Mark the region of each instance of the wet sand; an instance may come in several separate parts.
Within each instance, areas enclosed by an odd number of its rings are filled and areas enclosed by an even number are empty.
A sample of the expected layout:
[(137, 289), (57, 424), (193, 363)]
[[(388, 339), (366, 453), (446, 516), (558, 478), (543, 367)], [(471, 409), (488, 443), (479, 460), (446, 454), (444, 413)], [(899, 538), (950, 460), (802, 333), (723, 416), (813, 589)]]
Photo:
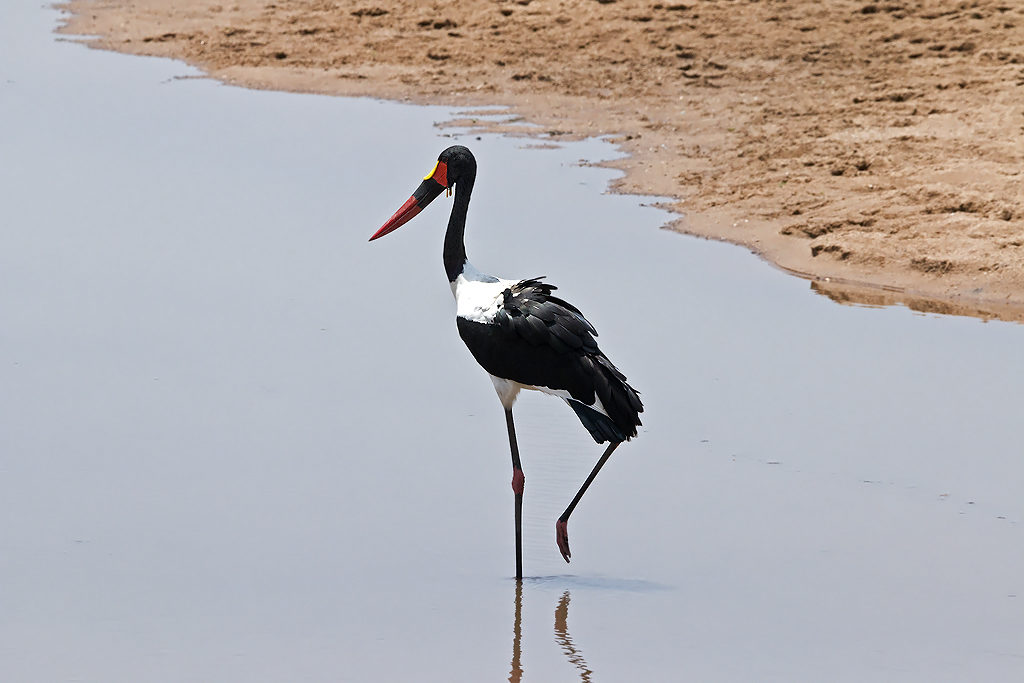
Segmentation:
[(615, 190), (672, 197), (673, 229), (745, 245), (782, 268), (819, 281), (821, 288), (840, 287), (846, 303), (915, 302), (926, 310), (1021, 320), (1024, 306), (1024, 6), (990, 0), (965, 3), (852, 1), (772, 3), (658, 3), (617, 0), (417, 3), (389, 0), (356, 3), (187, 0), (73, 0), (67, 32), (98, 36), (91, 45), (125, 52), (181, 58), (219, 79), (252, 87), (380, 97), (414, 102), (509, 107), (512, 123), (480, 125), (522, 135), (525, 129), (545, 140), (610, 135), (630, 156), (611, 164), (626, 171)]

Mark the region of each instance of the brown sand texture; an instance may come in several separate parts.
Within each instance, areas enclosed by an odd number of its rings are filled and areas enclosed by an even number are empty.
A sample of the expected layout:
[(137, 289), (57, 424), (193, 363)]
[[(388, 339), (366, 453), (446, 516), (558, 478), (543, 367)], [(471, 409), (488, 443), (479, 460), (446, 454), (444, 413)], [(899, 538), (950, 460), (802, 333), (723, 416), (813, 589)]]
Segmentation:
[(219, 79), (244, 86), (479, 107), (481, 115), (503, 105), (517, 119), (501, 125), (468, 119), (452, 123), (524, 136), (523, 120), (532, 123), (529, 134), (546, 142), (605, 134), (629, 155), (609, 165), (626, 171), (614, 190), (671, 197), (668, 207), (679, 215), (672, 229), (745, 245), (778, 266), (811, 279), (815, 289), (841, 303), (902, 304), (924, 311), (1024, 321), (1024, 3), (1013, 0), (828, 0), (688, 0), (679, 3), (624, 0), (438, 0), (423, 3), (394, 0), (72, 0), (66, 33), (99, 37), (87, 41), (97, 48), (183, 59)]

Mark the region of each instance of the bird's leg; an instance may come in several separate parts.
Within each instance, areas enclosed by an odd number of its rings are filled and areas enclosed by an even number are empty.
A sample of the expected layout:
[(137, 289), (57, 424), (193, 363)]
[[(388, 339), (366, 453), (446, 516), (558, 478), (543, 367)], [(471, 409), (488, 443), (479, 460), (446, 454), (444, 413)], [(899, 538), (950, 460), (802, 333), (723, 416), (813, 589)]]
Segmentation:
[(513, 470), (512, 487), (514, 493), (515, 511), (515, 535), (516, 557), (516, 580), (522, 579), (522, 504), (525, 479), (521, 464), (516, 438), (512, 412), (511, 408), (506, 408), (505, 412), (509, 438)]
[(571, 555), (568, 538), (567, 525), (570, 516), (588, 488), (620, 442), (611, 442), (569, 505), (556, 522), (556, 542), (563, 557), (567, 563), (570, 561)]

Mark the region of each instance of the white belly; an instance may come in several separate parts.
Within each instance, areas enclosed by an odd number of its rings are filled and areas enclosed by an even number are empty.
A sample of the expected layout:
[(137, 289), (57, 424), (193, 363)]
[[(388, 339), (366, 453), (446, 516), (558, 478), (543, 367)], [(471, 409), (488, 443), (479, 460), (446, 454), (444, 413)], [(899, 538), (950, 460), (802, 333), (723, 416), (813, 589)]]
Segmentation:
[[(541, 386), (528, 385), (495, 376), (488, 373), (503, 406), (507, 410), (512, 408), (521, 390), (532, 390), (560, 398), (568, 402), (572, 397), (568, 391)], [(589, 407), (607, 416), (607, 412), (599, 398), (595, 397), (595, 402)]]

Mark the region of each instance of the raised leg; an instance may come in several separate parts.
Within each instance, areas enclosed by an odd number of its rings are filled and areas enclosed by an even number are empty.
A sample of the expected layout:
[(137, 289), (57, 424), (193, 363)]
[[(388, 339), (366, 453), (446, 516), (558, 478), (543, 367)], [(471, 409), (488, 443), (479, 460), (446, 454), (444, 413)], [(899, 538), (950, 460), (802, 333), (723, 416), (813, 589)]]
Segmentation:
[(525, 478), (522, 468), (516, 438), (512, 412), (511, 408), (507, 408), (505, 412), (510, 444), (512, 463), (513, 468), (512, 487), (514, 493), (515, 509), (515, 537), (516, 559), (516, 579), (522, 579), (522, 502), (525, 483)]
[(567, 563), (570, 561), (571, 555), (568, 538), (567, 525), (570, 516), (588, 488), (620, 442), (611, 442), (569, 505), (556, 522), (556, 541), (563, 557)]

